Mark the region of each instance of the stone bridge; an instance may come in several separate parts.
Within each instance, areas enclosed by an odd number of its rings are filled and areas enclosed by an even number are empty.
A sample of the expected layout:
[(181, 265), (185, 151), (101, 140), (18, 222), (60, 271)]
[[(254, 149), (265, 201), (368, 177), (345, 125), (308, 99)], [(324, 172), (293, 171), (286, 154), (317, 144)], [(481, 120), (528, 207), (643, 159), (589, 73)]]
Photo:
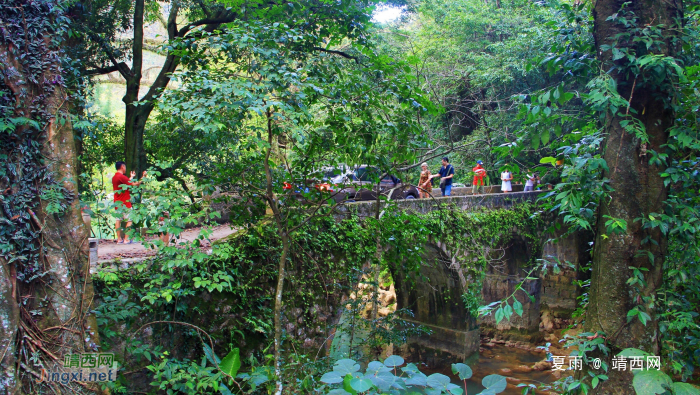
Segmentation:
[[(438, 197), (430, 199), (415, 199), (397, 200), (393, 202), (400, 209), (417, 213), (424, 214), (432, 211), (456, 207), (463, 210), (472, 210), (478, 207), (491, 209), (508, 208), (521, 203), (526, 202), (535, 203), (537, 199), (542, 191), (535, 191), (531, 192), (499, 193), (493, 193), (478, 195), (467, 195), (444, 197)], [(376, 211), (376, 201), (366, 201), (349, 204), (339, 208), (335, 218), (340, 219), (347, 216), (371, 217), (375, 215)]]
[[(471, 316), (465, 307), (462, 297), (469, 280), (465, 278), (455, 253), (439, 240), (433, 240), (427, 245), (420, 278), (409, 278), (401, 273), (393, 273), (398, 309), (407, 308), (415, 315), (407, 320), (431, 329), (432, 335), (411, 339), (401, 351), (404, 356), (432, 364), (464, 360), (479, 350), (481, 334), (506, 340), (535, 342), (541, 339), (543, 330), (555, 329), (552, 322), (558, 317), (568, 317), (576, 306), (577, 288), (571, 283), (577, 276), (576, 267), (587, 259), (586, 254), (588, 246), (580, 235), (572, 235), (555, 244), (546, 242), (552, 235), (542, 235), (540, 248), (535, 251), (530, 250), (524, 239), (515, 234), (512, 242), (503, 247), (502, 255), (487, 268), (481, 294), (485, 304), (503, 299), (512, 294), (518, 284), (523, 283), (522, 287), (533, 297), (534, 301), (520, 291), (515, 295), (523, 306), (523, 317), (514, 315), (509, 322), (505, 320), (497, 325), (493, 315), (480, 319)], [(541, 191), (503, 194), (488, 194), (405, 200), (395, 202), (400, 209), (423, 214), (434, 210), (451, 209), (473, 210), (477, 208), (506, 209), (525, 202), (535, 203)], [(561, 272), (527, 280), (528, 263), (536, 259), (567, 261), (574, 265), (574, 269), (561, 268)], [(368, 217), (376, 215), (376, 202), (361, 202), (344, 207), (337, 217), (352, 216)]]

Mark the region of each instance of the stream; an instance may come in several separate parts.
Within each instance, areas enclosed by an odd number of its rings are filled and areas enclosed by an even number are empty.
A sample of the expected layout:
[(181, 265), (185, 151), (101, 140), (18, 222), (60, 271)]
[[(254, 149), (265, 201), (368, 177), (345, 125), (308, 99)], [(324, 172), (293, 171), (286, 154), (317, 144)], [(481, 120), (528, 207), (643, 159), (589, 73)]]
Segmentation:
[[(467, 381), (467, 394), (477, 394), (485, 388), (481, 385), (482, 378), (491, 374), (500, 374), (508, 379), (508, 387), (500, 394), (509, 395), (518, 395), (522, 393), (522, 388), (515, 387), (521, 383), (530, 384), (551, 383), (557, 379), (548, 371), (538, 371), (528, 369), (534, 364), (544, 359), (545, 354), (533, 352), (517, 348), (508, 347), (498, 344), (493, 347), (484, 349), (479, 355), (478, 360), (469, 364), (473, 372), (473, 377)], [(443, 368), (435, 369), (420, 368), (426, 374), (441, 373), (450, 377), (453, 383), (463, 388), (464, 383), (452, 374), (450, 363)]]

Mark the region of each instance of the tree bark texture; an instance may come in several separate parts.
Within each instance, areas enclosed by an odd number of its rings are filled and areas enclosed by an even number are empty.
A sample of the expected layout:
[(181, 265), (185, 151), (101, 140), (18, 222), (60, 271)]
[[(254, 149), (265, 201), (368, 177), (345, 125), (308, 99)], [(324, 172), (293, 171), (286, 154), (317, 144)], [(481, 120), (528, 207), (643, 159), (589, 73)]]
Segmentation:
[[(672, 124), (674, 115), (667, 102), (671, 93), (658, 86), (644, 81), (643, 75), (636, 77), (614, 71), (610, 75), (616, 81), (619, 94), (630, 102), (630, 109), (637, 111), (634, 115), (644, 124), (649, 141), (649, 147), (642, 147), (642, 141), (624, 129), (620, 122), (625, 119), (625, 115), (609, 116), (606, 122), (606, 137), (603, 156), (609, 167), (607, 175), (614, 190), (600, 205), (594, 251), (590, 296), (586, 319), (586, 330), (604, 332), (613, 355), (626, 348), (638, 348), (659, 356), (659, 340), (658, 321), (653, 318), (653, 308), (647, 304), (652, 319), (644, 326), (636, 317), (628, 324), (627, 313), (636, 306), (644, 304), (641, 298), (654, 296), (662, 281), (662, 269), (667, 243), (663, 234), (657, 230), (644, 229), (639, 218), (648, 218), (650, 213), (662, 212), (667, 193), (658, 167), (650, 165), (646, 150), (662, 151), (668, 137), (668, 129)], [(624, 26), (607, 18), (621, 10), (624, 0), (597, 0), (594, 7), (594, 32), (597, 54), (604, 70), (609, 70), (613, 65), (624, 66), (625, 59), (613, 60), (611, 51), (602, 49), (602, 45), (614, 45), (614, 36), (630, 31)], [(670, 29), (681, 14), (681, 2), (676, 0), (664, 1), (630, 1), (627, 7), (639, 18), (638, 26), (663, 24), (667, 41), (665, 47), (666, 55), (673, 55), (673, 48), (668, 38), (673, 34)], [(610, 379), (599, 384), (598, 393), (633, 394), (632, 372), (609, 370), (608, 375)], [(622, 234), (611, 234), (606, 229), (606, 216), (626, 220), (628, 230)], [(626, 281), (633, 276), (633, 268), (644, 268), (646, 286), (638, 293)], [(653, 260), (640, 251), (649, 251), (653, 256)], [(655, 242), (642, 243), (647, 237)]]
[[(88, 230), (82, 220), (78, 196), (77, 154), (74, 135), (66, 104), (70, 102), (63, 85), (57, 21), (62, 11), (55, 3), (2, 0), (0, 4), (0, 24), (4, 26), (0, 41), (0, 84), (2, 106), (0, 121), (6, 125), (15, 121), (15, 128), (0, 134), (0, 287), (0, 394), (38, 393), (51, 392), (35, 382), (40, 369), (29, 357), (36, 355), (47, 370), (62, 362), (63, 355), (96, 350), (99, 343), (95, 317), (91, 314), (93, 290), (89, 274), (88, 249)], [(72, 382), (66, 386), (55, 383), (55, 393), (77, 393)], [(76, 388), (86, 389), (85, 385)]]

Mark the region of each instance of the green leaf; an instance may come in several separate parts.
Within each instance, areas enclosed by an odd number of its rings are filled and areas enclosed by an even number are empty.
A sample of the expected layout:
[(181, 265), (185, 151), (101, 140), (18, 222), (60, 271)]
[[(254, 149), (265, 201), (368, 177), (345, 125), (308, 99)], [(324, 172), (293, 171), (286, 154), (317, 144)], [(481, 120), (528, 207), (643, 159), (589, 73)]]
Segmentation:
[(391, 368), (396, 367), (403, 365), (405, 361), (402, 357), (395, 355), (391, 355), (384, 361), (384, 365)]
[(628, 358), (629, 358), (633, 356), (646, 356), (651, 355), (641, 350), (634, 348), (626, 348), (616, 355), (618, 356), (622, 356)]
[(241, 366), (241, 362), (239, 352), (239, 348), (235, 348), (225, 356), (219, 365), (220, 369), (227, 374), (235, 378)]
[(354, 378), (350, 380), (350, 385), (355, 391), (359, 392), (363, 392), (367, 391), (373, 387), (372, 381), (368, 379), (366, 379)]
[(503, 320), (504, 316), (504, 312), (502, 307), (499, 307), (496, 311), (495, 315), (495, 319), (497, 324), (501, 322)]
[(648, 313), (642, 312), (640, 311), (638, 315), (639, 320), (643, 323), (642, 324), (646, 326), (647, 321), (651, 320), (651, 318)]
[(445, 388), (450, 382), (450, 378), (447, 376), (439, 373), (435, 373), (428, 376), (427, 381), (427, 386), (438, 389)]
[(507, 304), (504, 307), (504, 313), (506, 320), (510, 320), (511, 317), (513, 313), (513, 310), (511, 306)]
[(513, 309), (518, 316), (522, 317), (523, 313), (523, 307), (521, 303), (516, 299), (514, 299), (513, 305)]
[(638, 395), (651, 395), (666, 393), (666, 388), (670, 387), (672, 383), (670, 378), (664, 373), (658, 370), (645, 370), (647, 371), (642, 371), (635, 375), (633, 381), (633, 386), (637, 394)]
[(348, 374), (352, 374), (360, 370), (360, 365), (353, 360), (349, 359), (341, 359), (335, 363), (334, 368), (333, 366), (333, 371), (338, 372), (342, 377)]
[(692, 385), (687, 383), (675, 382), (671, 385), (671, 389), (674, 395), (700, 395), (700, 390)]
[(460, 380), (466, 380), (470, 378), (471, 378), (473, 373), (471, 369), (468, 365), (462, 363), (458, 363), (456, 364), (452, 364), (452, 372), (460, 378)]
[(462, 388), (461, 387), (454, 384), (448, 384), (447, 389), (451, 395), (462, 395), (464, 392)]
[(356, 378), (353, 378), (352, 374), (346, 374), (343, 380), (343, 389), (353, 395), (357, 395), (357, 391), (353, 389), (353, 388), (350, 383), (351, 381), (355, 379)]
[(321, 378), (320, 381), (327, 384), (335, 384), (343, 382), (343, 377), (337, 372), (327, 372), (329, 373), (325, 373)]
[(499, 393), (505, 390), (507, 386), (507, 382), (505, 377), (497, 374), (493, 374), (487, 376), (483, 378), (482, 383), (486, 390), (495, 393)]

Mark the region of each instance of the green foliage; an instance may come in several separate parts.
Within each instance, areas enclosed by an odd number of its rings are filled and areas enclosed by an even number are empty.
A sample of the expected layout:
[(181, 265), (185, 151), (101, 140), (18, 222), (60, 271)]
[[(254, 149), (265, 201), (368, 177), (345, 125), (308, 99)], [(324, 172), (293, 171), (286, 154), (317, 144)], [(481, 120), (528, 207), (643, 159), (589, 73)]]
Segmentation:
[(635, 374), (633, 381), (633, 385), (637, 395), (652, 395), (665, 393), (671, 384), (671, 379), (663, 372), (656, 370), (647, 370)]
[(67, 196), (63, 194), (67, 192), (64, 187), (57, 184), (52, 184), (45, 188), (40, 198), (44, 201), (46, 205), (44, 209), (48, 214), (63, 214), (67, 206)]
[(458, 363), (456, 364), (452, 364), (452, 372), (459, 377), (460, 380), (466, 380), (470, 379), (472, 375), (472, 371), (470, 367), (467, 365), (462, 363)]
[[(363, 374), (360, 365), (350, 359), (342, 359), (335, 363), (332, 371), (324, 374), (320, 379), (321, 383), (327, 384), (329, 388), (319, 387), (324, 393), (341, 395), (342, 394), (371, 394), (405, 392), (423, 391), (427, 394), (436, 395), (442, 394), (455, 395), (462, 395), (464, 392), (461, 387), (452, 383), (449, 377), (439, 373), (435, 373), (428, 376), (421, 372), (415, 364), (410, 363), (405, 366), (403, 358), (391, 355), (384, 362), (374, 361), (369, 363)], [(504, 391), (507, 384), (505, 377), (498, 375), (490, 375), (483, 378), (482, 384), (486, 389), (480, 395), (496, 394)], [(471, 377), (471, 369), (465, 364), (456, 364), (452, 366), (455, 374), (459, 373), (459, 379), (465, 381)]]
[(237, 374), (241, 366), (241, 362), (238, 348), (235, 348), (223, 359), (219, 365), (219, 367), (223, 372), (232, 377), (236, 377)]
[(83, 118), (76, 120), (73, 126), (76, 136), (82, 147), (79, 158), (80, 164), (80, 183), (81, 201), (90, 202), (104, 199), (106, 190), (112, 190), (109, 186), (105, 185), (102, 177), (105, 171), (115, 171), (114, 164), (119, 160), (123, 160), (123, 128), (112, 120), (88, 112)]

